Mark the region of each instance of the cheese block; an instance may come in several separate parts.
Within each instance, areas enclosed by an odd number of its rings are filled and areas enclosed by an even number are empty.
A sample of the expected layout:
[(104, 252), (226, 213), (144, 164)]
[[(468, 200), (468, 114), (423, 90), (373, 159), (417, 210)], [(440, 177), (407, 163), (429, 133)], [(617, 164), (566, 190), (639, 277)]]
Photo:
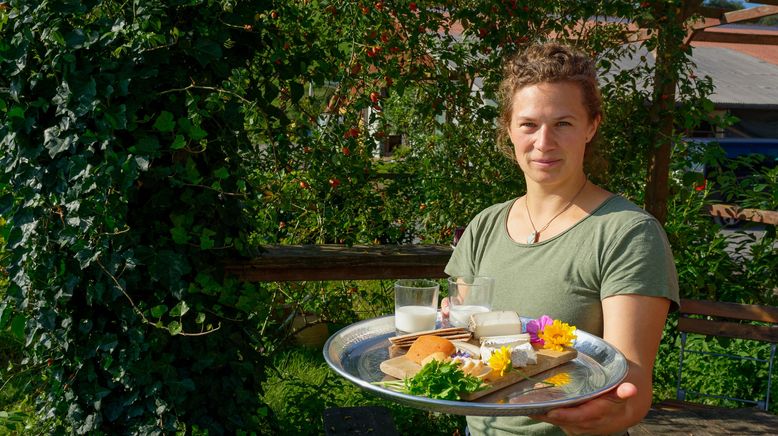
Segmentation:
[(519, 368), (527, 366), (529, 364), (537, 364), (537, 353), (530, 343), (525, 343), (511, 348), (511, 363), (514, 368)]
[(480, 343), (482, 346), (495, 347), (505, 346), (512, 347), (526, 343), (530, 343), (530, 336), (527, 332), (522, 334), (497, 336), (487, 336), (479, 338)]
[(469, 328), (473, 333), (475, 338), (510, 335), (517, 335), (522, 333), (522, 328), (519, 316), (515, 311), (494, 311), (492, 312), (476, 313), (471, 316)]

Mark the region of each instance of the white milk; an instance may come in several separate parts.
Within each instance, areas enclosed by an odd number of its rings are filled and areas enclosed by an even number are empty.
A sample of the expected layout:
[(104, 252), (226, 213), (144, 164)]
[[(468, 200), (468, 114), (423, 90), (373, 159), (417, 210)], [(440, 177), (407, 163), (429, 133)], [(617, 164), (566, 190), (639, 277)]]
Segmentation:
[(470, 316), (476, 313), (480, 313), (489, 312), (489, 308), (477, 305), (453, 305), (449, 306), (450, 310), (449, 315), (449, 321), (452, 326), (459, 327), (467, 327), (470, 320)]
[(396, 329), (402, 332), (409, 333), (435, 329), (436, 309), (429, 306), (411, 306), (402, 306), (395, 309), (395, 325)]

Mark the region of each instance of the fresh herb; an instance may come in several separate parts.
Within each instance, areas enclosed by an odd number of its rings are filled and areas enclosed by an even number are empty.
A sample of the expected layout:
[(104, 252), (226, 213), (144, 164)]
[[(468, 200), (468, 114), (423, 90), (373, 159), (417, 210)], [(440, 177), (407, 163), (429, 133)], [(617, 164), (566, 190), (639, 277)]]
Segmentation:
[(403, 381), (378, 382), (379, 385), (413, 395), (425, 396), (433, 399), (460, 400), (460, 394), (476, 392), (486, 387), (479, 378), (464, 373), (455, 362), (443, 362), (432, 360), (421, 368), (416, 375)]

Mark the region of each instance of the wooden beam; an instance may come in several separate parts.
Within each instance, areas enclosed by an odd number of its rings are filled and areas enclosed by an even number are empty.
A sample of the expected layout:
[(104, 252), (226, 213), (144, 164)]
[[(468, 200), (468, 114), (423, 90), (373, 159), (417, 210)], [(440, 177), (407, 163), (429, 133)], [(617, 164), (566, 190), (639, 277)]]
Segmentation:
[(778, 307), (767, 306), (703, 300), (685, 299), (681, 299), (679, 312), (682, 314), (689, 314), (704, 315), (735, 319), (756, 321), (774, 323), (778, 323)]
[(723, 43), (744, 44), (773, 45), (778, 45), (778, 33), (774, 34), (748, 34), (728, 32), (723, 32), (706, 30), (694, 33), (691, 39), (692, 41), (707, 42), (716, 42)]
[(453, 250), (450, 246), (440, 245), (355, 246), (351, 247), (339, 245), (274, 245), (261, 247), (262, 254), (254, 259), (229, 261), (225, 265), (225, 273), (243, 281), (254, 282), (277, 281), (360, 280), (397, 279), (406, 278), (443, 278), (447, 276), (443, 270)]
[(714, 204), (706, 206), (706, 212), (710, 215), (716, 217), (728, 218), (761, 223), (774, 225), (778, 225), (778, 211), (774, 211), (754, 209), (740, 208), (738, 206), (726, 204)]
[(759, 6), (746, 9), (732, 11), (724, 13), (721, 18), (722, 24), (728, 24), (751, 20), (773, 15), (778, 14), (778, 6)]
[(778, 342), (778, 327), (774, 326), (759, 326), (755, 325), (721, 321), (713, 321), (702, 319), (685, 318), (679, 318), (678, 327), (680, 331), (700, 334), (761, 341), (772, 342)]
[(755, 2), (750, 2), (753, 3), (765, 5), (778, 5), (778, 0), (763, 0)]

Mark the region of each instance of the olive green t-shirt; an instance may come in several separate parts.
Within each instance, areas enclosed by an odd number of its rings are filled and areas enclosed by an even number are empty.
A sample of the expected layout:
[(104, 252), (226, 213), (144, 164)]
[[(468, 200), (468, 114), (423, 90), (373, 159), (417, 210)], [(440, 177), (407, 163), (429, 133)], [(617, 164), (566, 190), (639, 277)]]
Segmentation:
[[(535, 318), (547, 315), (599, 336), (604, 332), (601, 300), (610, 296), (632, 294), (667, 297), (676, 308), (679, 300), (677, 275), (667, 237), (661, 225), (654, 217), (622, 197), (614, 195), (602, 203), (593, 213), (558, 235), (535, 244), (525, 244), (512, 240), (507, 231), (508, 212), (515, 199), (489, 207), (477, 215), (467, 227), (445, 269), (448, 275), (483, 275), (495, 278), (494, 310), (514, 310), (524, 317)], [(472, 433), (493, 435), (506, 434), (545, 435), (564, 434), (558, 428), (523, 417), (500, 418), (482, 417), (468, 417), (468, 427)]]

